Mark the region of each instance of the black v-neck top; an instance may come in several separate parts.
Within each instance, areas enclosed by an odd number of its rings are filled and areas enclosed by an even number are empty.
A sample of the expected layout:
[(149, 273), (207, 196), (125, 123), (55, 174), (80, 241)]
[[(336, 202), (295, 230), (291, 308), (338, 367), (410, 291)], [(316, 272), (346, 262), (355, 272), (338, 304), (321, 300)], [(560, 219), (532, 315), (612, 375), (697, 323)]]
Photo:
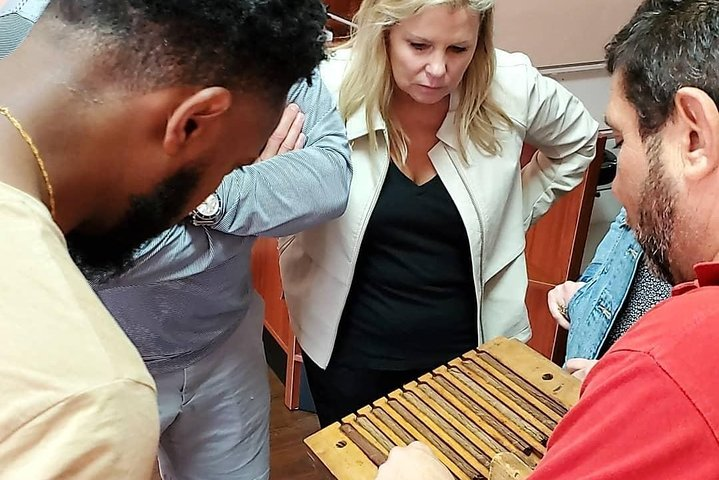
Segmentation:
[(438, 175), (423, 185), (416, 185), (392, 162), (367, 227), (360, 250), (352, 285), (342, 316), (339, 333), (332, 359), (333, 363), (349, 366), (385, 370), (432, 368), (477, 346), (477, 302), (467, 233), (458, 210)]

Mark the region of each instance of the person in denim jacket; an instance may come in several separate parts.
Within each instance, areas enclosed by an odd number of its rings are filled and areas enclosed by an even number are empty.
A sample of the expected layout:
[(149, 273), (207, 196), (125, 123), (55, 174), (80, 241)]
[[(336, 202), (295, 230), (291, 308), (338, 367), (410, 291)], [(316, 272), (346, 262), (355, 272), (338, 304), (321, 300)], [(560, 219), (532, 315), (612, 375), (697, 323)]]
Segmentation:
[(644, 253), (626, 221), (626, 211), (622, 209), (599, 245), (591, 262), (577, 282), (567, 281), (548, 292), (548, 303), (550, 312), (560, 326), (569, 330), (566, 357), (566, 368), (582, 380), (598, 360), (619, 337), (629, 329), (643, 314), (670, 295), (670, 285), (652, 274), (644, 261)]

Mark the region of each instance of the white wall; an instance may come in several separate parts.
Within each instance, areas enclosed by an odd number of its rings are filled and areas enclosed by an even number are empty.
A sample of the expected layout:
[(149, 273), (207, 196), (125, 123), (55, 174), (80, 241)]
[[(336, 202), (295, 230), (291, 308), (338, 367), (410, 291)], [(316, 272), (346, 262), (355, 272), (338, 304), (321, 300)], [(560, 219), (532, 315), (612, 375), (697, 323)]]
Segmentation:
[(640, 4), (640, 0), (497, 0), (495, 6), (494, 30), (495, 46), (510, 51), (521, 51), (527, 54), (537, 66), (552, 66), (583, 65), (602, 62), (604, 58), (604, 47), (629, 19)]
[(609, 99), (609, 94), (611, 81), (608, 72), (602, 67), (585, 70), (567, 71), (544, 69), (540, 69), (545, 75), (558, 81), (581, 100), (592, 115), (600, 124), (600, 129), (607, 130), (607, 126), (603, 121), (605, 109)]

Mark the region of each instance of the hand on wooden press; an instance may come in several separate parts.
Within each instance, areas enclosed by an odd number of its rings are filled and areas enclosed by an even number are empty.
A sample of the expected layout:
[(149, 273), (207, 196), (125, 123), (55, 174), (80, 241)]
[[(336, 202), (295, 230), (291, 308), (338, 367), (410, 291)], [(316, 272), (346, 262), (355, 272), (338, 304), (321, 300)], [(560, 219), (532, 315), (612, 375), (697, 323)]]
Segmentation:
[(568, 330), (570, 324), (570, 320), (567, 314), (567, 307), (571, 299), (576, 293), (586, 283), (580, 282), (567, 281), (555, 287), (549, 292), (547, 297), (549, 310), (552, 316), (561, 327)]
[(303, 148), (306, 138), (302, 130), (304, 124), (305, 116), (297, 104), (289, 104), (285, 109), (277, 127), (268, 140), (266, 145), (256, 162), (263, 161), (278, 155)]
[(419, 442), (414, 442), (406, 447), (395, 447), (390, 452), (387, 462), (380, 466), (376, 480), (453, 480), (454, 478), (450, 472), (434, 455), (430, 448), (424, 444)]
[(598, 360), (592, 360), (581, 358), (574, 358), (567, 361), (565, 369), (572, 375), (582, 381), (583, 381), (592, 369), (598, 362)]

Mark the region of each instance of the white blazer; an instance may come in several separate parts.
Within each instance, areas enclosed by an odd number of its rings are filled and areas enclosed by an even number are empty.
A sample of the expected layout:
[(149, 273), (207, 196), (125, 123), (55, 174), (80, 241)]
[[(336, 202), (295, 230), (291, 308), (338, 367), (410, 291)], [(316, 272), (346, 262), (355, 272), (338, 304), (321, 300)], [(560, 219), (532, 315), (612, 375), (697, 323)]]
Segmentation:
[[(525, 55), (496, 50), (497, 70), (491, 86), (493, 98), (516, 125), (515, 129), (498, 132), (501, 154), (492, 157), (467, 140), (468, 162), (463, 161), (458, 150), (460, 144), (454, 124), (457, 99), (452, 97), (449, 111), (437, 134), (438, 142), (429, 152), (429, 157), (457, 207), (468, 233), (478, 303), (477, 330), (480, 344), (497, 336), (511, 337), (526, 341), (532, 337), (524, 301), (528, 282), (524, 252), (526, 230), (547, 211), (558, 196), (576, 187), (594, 156), (598, 125), (579, 100), (554, 80), (541, 76)], [(385, 178), (390, 162), (384, 121), (378, 117), (375, 121), (376, 129), (381, 130), (379, 151), (370, 152), (365, 112), (362, 108), (349, 118), (346, 125), (352, 152), (353, 176), (347, 210), (342, 217), (280, 241), (280, 264), (286, 300), (293, 329), (303, 349), (319, 366), (326, 368), (332, 354), (341, 317), (350, 288), (363, 236)], [(336, 99), (351, 50), (340, 50), (321, 66), (322, 78)], [(524, 169), (520, 169), (520, 155), (524, 141), (536, 146), (551, 160), (544, 160), (536, 155)]]

